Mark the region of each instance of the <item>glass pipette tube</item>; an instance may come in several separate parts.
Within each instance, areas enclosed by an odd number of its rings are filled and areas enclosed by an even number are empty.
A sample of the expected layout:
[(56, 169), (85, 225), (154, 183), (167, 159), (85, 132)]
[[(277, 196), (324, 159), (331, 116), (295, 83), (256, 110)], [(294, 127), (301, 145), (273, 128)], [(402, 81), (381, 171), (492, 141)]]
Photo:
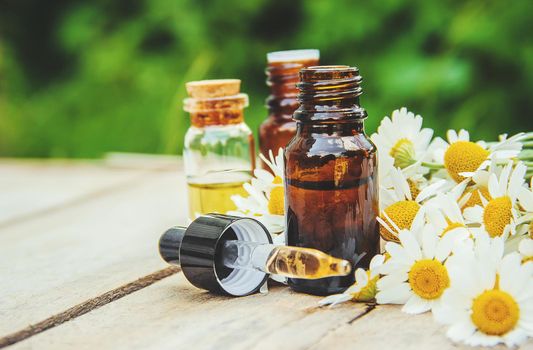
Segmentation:
[(316, 249), (277, 245), (233, 240), (223, 241), (222, 252), (222, 263), (229, 268), (257, 270), (272, 274), (277, 274), (291, 278), (310, 279), (317, 279), (326, 277), (341, 276), (348, 275), (351, 271), (351, 264), (346, 260), (336, 258), (331, 256)]

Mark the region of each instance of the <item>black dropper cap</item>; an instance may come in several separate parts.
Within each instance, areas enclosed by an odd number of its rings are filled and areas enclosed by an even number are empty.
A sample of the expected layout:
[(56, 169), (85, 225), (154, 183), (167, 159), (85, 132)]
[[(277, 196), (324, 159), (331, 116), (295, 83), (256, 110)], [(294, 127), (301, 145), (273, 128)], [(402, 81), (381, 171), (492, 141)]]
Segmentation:
[(170, 264), (176, 265), (180, 265), (179, 256), (179, 248), (180, 246), (186, 231), (185, 227), (178, 226), (168, 229), (161, 237), (159, 243), (159, 252), (161, 256), (164, 260)]
[(219, 214), (207, 214), (197, 218), (186, 228), (177, 226), (169, 229), (161, 236), (159, 243), (159, 252), (163, 259), (169, 263), (181, 266), (182, 272), (189, 281), (197, 287), (211, 291), (236, 296), (242, 296), (251, 294), (257, 291), (268, 280), (268, 274), (258, 271), (239, 269), (233, 269), (225, 267), (220, 256), (222, 243), (227, 240), (238, 240), (268, 244), (272, 242), (269, 232), (259, 221), (253, 219)]

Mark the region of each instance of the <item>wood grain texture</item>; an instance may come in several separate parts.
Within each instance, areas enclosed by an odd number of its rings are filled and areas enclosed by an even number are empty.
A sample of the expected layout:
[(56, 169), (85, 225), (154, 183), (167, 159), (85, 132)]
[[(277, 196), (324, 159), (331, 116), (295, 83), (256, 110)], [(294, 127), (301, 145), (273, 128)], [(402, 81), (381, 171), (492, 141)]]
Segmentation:
[[(414, 349), (462, 349), (466, 350), (475, 348), (464, 345), (455, 344), (445, 336), (447, 328), (435, 322), (430, 313), (418, 315), (409, 315), (401, 312), (401, 306), (387, 305), (378, 305), (374, 310), (352, 324), (345, 324), (330, 333), (310, 348), (314, 350), (323, 349), (348, 349), (357, 347), (359, 349), (403, 349), (407, 350)], [(520, 348), (524, 350), (533, 350), (533, 343), (529, 342)], [(507, 349), (502, 345), (489, 349), (498, 350)]]
[(181, 271), (178, 267), (171, 266), (163, 269), (114, 289), (96, 297), (90, 299), (57, 314), (51, 316), (44, 320), (29, 326), (13, 333), (0, 338), (0, 348), (8, 346), (24, 340), (30, 337), (69, 321), (123, 297), (146, 287), (164, 278)]
[(181, 273), (165, 279), (148, 287), (69, 322), (16, 344), (12, 349), (27, 349), (39, 347), (41, 349), (62, 349), (74, 347), (80, 349), (281, 349), (304, 349), (312, 346), (329, 333), (340, 327), (365, 310), (365, 305), (361, 304), (344, 305), (332, 310), (316, 308), (318, 297), (295, 293), (285, 286), (274, 287), (267, 295), (258, 294), (241, 298), (235, 298), (213, 295), (191, 286)]
[(33, 161), (1, 160), (0, 165), (0, 228), (15, 223), (34, 218), (60, 208), (82, 202), (100, 194), (115, 190), (119, 190), (125, 186), (132, 185), (137, 181), (142, 181), (142, 178), (154, 170), (140, 167), (133, 169), (129, 169), (109, 166), (106, 162), (98, 161)]
[(183, 175), (173, 171), (161, 171), (146, 175), (140, 180), (119, 190), (114, 190), (36, 218), (5, 227), (0, 230), (0, 275), (2, 279), (0, 286), (0, 335), (9, 334), (115, 288), (167, 266), (158, 255), (157, 244), (160, 234), (170, 226), (186, 223), (186, 211), (184, 207), (186, 195)]

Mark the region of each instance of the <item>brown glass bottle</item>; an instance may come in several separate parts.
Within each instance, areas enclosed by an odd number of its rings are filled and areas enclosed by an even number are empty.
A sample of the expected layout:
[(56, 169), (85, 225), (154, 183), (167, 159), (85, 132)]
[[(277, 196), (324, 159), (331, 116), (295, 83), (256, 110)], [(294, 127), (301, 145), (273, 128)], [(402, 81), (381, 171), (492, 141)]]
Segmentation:
[[(259, 139), (260, 151), (268, 160), (268, 153), (270, 149), (276, 155), (280, 147), (285, 148), (288, 143), (296, 133), (296, 123), (292, 118), (294, 111), (298, 108), (299, 104), (297, 100), (298, 90), (296, 86), (299, 80), (299, 70), (304, 67), (317, 65), (319, 58), (319, 51), (312, 49), (310, 50), (295, 50), (272, 52), (267, 54), (267, 58), (268, 64), (266, 69), (267, 83), (271, 90), (270, 94), (266, 101), (266, 105), (268, 109), (269, 115), (259, 127)], [(263, 168), (268, 170), (268, 166), (261, 161)]]
[[(360, 85), (362, 79), (357, 68), (345, 66), (316, 66), (302, 69), (300, 73), (299, 96), (300, 108), (293, 114), (297, 124), (297, 133), (284, 150), (287, 223), (287, 245), (318, 249), (330, 255), (350, 261), (354, 269), (360, 267), (367, 268), (372, 257), (379, 252), (379, 234), (376, 219), (378, 212), (378, 183), (376, 147), (364, 133), (364, 120), (368, 114), (360, 105), (359, 98), (362, 92)], [(313, 280), (289, 279), (288, 284), (293, 290), (320, 295), (324, 295), (342, 292), (354, 282), (354, 273), (344, 277), (335, 277)]]

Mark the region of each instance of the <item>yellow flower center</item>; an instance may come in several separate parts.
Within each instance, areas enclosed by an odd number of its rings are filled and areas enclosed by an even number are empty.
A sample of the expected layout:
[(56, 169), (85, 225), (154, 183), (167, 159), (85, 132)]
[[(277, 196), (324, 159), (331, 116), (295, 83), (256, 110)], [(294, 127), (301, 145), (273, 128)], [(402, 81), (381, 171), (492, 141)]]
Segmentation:
[(445, 228), (441, 234), (441, 236), (443, 236), (450, 231), (457, 228), (465, 227), (465, 225), (460, 223), (454, 222), (448, 222), (448, 226)]
[(282, 178), (279, 176), (275, 176), (275, 177), (272, 182), (272, 184), (282, 184), (283, 182)]
[(445, 289), (449, 287), (450, 283), (449, 277), (446, 269), (443, 264), (436, 260), (425, 259), (417, 261), (411, 268), (408, 274), (408, 280), (413, 292), (422, 298), (431, 300), (439, 298), (443, 293)]
[(476, 205), (482, 206), (483, 204), (482, 203), (480, 193), (485, 199), (490, 200), (492, 199), (489, 192), (487, 187), (476, 187), (478, 188), (474, 188), (467, 190), (467, 193), (471, 193), (470, 197), (464, 205), (463, 210), (466, 208), (475, 206)]
[(473, 172), (478, 169), (481, 164), (487, 159), (489, 152), (477, 144), (467, 141), (458, 141), (451, 144), (446, 151), (444, 157), (444, 165), (451, 177), (458, 183), (465, 179), (465, 178), (458, 174), (464, 172)]
[(483, 217), (483, 221), (486, 230), (492, 238), (494, 237), (502, 235), (505, 228), (511, 221), (512, 217), (512, 203), (509, 197), (504, 196), (502, 197), (495, 198), (489, 201), (484, 210)]
[(275, 186), (270, 193), (270, 195), (268, 203), (268, 209), (270, 214), (275, 215), (284, 215), (284, 188), (281, 186)]
[(501, 290), (494, 289), (485, 291), (473, 300), (471, 319), (478, 329), (485, 334), (499, 336), (503, 335), (512, 330), (518, 322), (520, 311), (518, 305), (511, 295)]
[(416, 162), (415, 157), (416, 153), (415, 152), (414, 145), (412, 141), (406, 138), (400, 138), (396, 143), (391, 149), (389, 154), (394, 158), (394, 166), (402, 169), (407, 167), (411, 165)]
[(529, 236), (532, 240), (533, 238), (533, 221), (531, 221), (529, 225)]
[(374, 278), (370, 278), (370, 271), (366, 271), (367, 274), (369, 279), (367, 285), (361, 289), (358, 293), (354, 293), (352, 294), (353, 300), (362, 302), (366, 302), (370, 301), (374, 299), (376, 294), (377, 294), (377, 281), (379, 280), (379, 276), (375, 276)]
[[(395, 203), (387, 207), (384, 211), (387, 215), (399, 229), (409, 229), (417, 213), (421, 206), (416, 202), (411, 200), (404, 200)], [(398, 241), (398, 237), (387, 230), (385, 227), (381, 226), (380, 229), (380, 233), (383, 239), (390, 241)], [(383, 215), (380, 217), (388, 224), (391, 229), (394, 229), (394, 225)]]
[(413, 200), (416, 199), (416, 198), (420, 192), (421, 192), (416, 183), (416, 182), (410, 179), (407, 180), (409, 186), (410, 192)]

